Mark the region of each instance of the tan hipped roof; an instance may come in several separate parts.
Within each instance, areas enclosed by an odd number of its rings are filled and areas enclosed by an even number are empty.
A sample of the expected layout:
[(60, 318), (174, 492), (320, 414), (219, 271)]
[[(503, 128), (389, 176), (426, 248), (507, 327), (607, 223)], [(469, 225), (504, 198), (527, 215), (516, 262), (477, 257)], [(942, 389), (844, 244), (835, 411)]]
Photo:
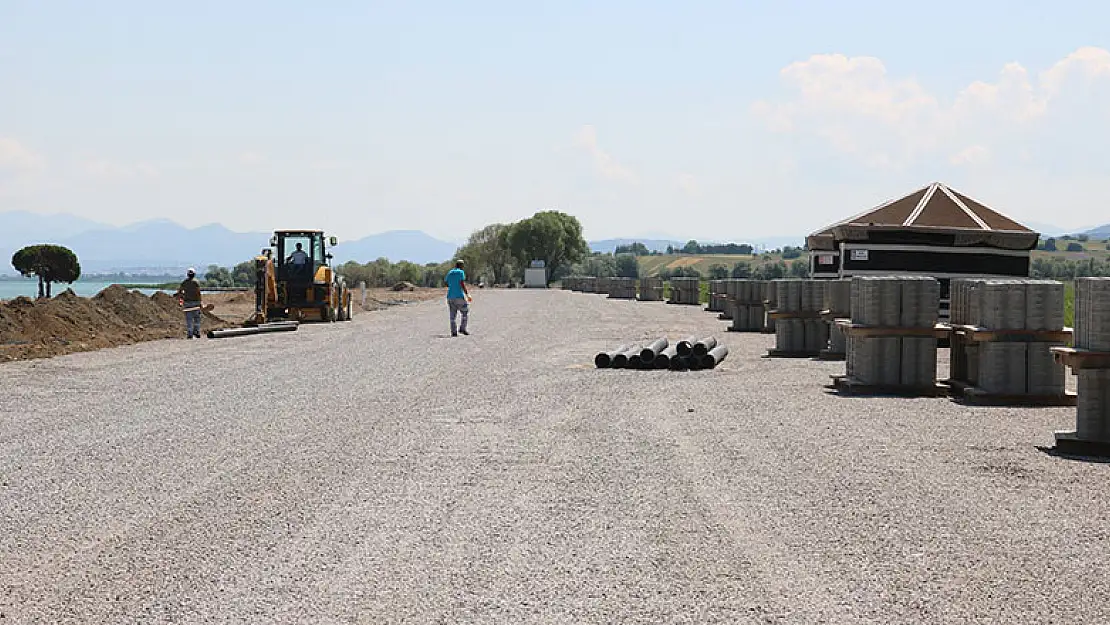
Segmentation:
[(829, 249), (834, 240), (853, 238), (849, 233), (863, 229), (879, 229), (883, 230), (900, 229), (923, 232), (992, 233), (1014, 235), (1022, 239), (1032, 236), (1035, 241), (1038, 234), (1025, 226), (940, 182), (934, 182), (905, 196), (892, 200), (811, 234), (807, 239), (811, 249)]

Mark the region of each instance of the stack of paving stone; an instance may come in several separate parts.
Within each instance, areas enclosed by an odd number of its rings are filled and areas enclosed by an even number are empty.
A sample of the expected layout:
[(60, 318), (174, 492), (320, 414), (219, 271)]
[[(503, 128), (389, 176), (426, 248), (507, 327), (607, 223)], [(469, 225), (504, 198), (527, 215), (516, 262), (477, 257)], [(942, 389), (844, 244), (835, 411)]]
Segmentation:
[(825, 293), (822, 316), (828, 327), (829, 338), (827, 346), (820, 352), (823, 359), (844, 359), (846, 354), (846, 338), (841, 327), (835, 323), (835, 319), (851, 319), (851, 279), (828, 280), (825, 287)]
[(934, 392), (936, 387), (936, 364), (937, 342), (933, 334), (939, 309), (940, 284), (935, 278), (898, 276), (894, 277), (856, 277), (852, 279), (850, 298), (851, 328), (846, 341), (846, 371), (849, 384), (862, 386), (913, 389)]
[(596, 292), (598, 278), (591, 276), (587, 276), (578, 278), (577, 283), (578, 291), (586, 293), (592, 293)]
[(826, 281), (815, 280), (783, 279), (773, 281), (777, 305), (773, 312), (776, 325), (776, 346), (770, 355), (794, 357), (817, 356), (828, 342), (828, 327), (819, 315), (824, 303), (824, 294)]
[(1022, 279), (960, 279), (952, 281), (950, 315), (949, 321), (954, 331), (951, 352), (951, 381), (977, 388), (979, 393), (998, 396), (1035, 396), (1048, 397), (1065, 395), (1065, 371), (1055, 360), (1050, 348), (1066, 344), (1059, 334), (1064, 331), (1064, 285), (1057, 281)]
[(726, 281), (722, 279), (708, 281), (709, 285), (708, 300), (706, 310), (708, 312), (714, 312), (727, 314), (728, 308), (725, 301), (726, 293), (725, 289)]
[(598, 277), (595, 286), (593, 293), (608, 295), (610, 291), (610, 285), (613, 278), (611, 277)]
[(697, 305), (700, 303), (700, 282), (698, 278), (694, 277), (677, 277), (670, 279), (670, 286), (671, 290), (669, 304)]
[[(1104, 456), (1110, 455), (1110, 278), (1077, 278), (1076, 283), (1074, 337), (1075, 351), (1081, 352), (1071, 365), (1078, 376), (1078, 393), (1076, 430), (1069, 432), (1056, 432), (1057, 447), (1063, 447), (1065, 443), (1078, 443), (1094, 453)], [(1075, 451), (1085, 451), (1081, 448)]]
[(654, 277), (646, 277), (640, 279), (639, 301), (663, 301), (664, 283), (663, 278)]
[(608, 297), (614, 299), (636, 299), (637, 293), (636, 281), (634, 278), (622, 277), (609, 278), (608, 293)]
[(777, 308), (778, 304), (777, 299), (777, 288), (773, 280), (760, 280), (760, 291), (762, 299), (764, 303), (764, 316), (763, 333), (776, 333), (776, 319), (769, 313)]
[(735, 332), (759, 332), (763, 330), (765, 315), (764, 293), (766, 289), (765, 281), (741, 279), (733, 279), (728, 282), (728, 295), (731, 312), (732, 325), (727, 330)]

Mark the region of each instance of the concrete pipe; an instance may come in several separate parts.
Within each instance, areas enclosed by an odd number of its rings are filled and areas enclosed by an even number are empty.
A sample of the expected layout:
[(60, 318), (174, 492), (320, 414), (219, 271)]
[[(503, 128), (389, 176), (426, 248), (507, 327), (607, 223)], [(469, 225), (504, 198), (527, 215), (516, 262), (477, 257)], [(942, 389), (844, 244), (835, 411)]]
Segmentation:
[(648, 363), (653, 362), (658, 354), (668, 347), (669, 344), (667, 339), (664, 337), (656, 340), (644, 347), (641, 351), (641, 358), (643, 362)]
[(655, 369), (669, 369), (671, 359), (677, 358), (677, 345), (670, 345), (657, 355), (653, 363)]
[(717, 345), (705, 355), (701, 357), (700, 362), (701, 367), (705, 369), (710, 369), (714, 368), (728, 356), (728, 347), (725, 345)]
[(678, 355), (682, 357), (687, 357), (693, 354), (693, 346), (697, 341), (697, 336), (690, 336), (684, 338), (677, 342), (676, 346)]
[(693, 344), (692, 355), (698, 358), (700, 358), (704, 356), (717, 345), (717, 339), (711, 336), (700, 339)]
[(633, 346), (630, 345), (625, 345), (608, 352), (601, 352), (596, 355), (594, 360), (596, 368), (611, 368), (614, 359), (619, 355), (625, 352)]
[(629, 368), (629, 360), (631, 356), (639, 354), (642, 348), (641, 344), (633, 344), (626, 349), (626, 350), (615, 355), (611, 363), (611, 368)]

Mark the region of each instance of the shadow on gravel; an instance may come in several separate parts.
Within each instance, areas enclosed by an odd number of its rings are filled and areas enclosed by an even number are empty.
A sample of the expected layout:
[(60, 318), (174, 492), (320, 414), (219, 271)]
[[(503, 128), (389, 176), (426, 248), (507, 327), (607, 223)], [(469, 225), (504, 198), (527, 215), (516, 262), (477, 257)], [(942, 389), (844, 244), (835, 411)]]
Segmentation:
[(1099, 464), (1110, 464), (1110, 457), (1102, 456), (1098, 456), (1084, 455), (1062, 452), (1053, 447), (1049, 447), (1037, 445), (1036, 449), (1047, 455), (1066, 460), (1088, 463)]

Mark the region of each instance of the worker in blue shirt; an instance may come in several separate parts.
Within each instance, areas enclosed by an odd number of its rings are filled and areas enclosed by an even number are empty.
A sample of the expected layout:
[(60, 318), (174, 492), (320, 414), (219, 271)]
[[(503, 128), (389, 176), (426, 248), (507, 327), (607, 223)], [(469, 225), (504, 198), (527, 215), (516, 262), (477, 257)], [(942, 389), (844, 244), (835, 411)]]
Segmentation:
[[(447, 300), (449, 304), (451, 335), (456, 337), (460, 332), (464, 335), (468, 335), (467, 327), (469, 310), (468, 303), (472, 300), (467, 289), (465, 273), (463, 269), (464, 264), (463, 260), (457, 260), (454, 268), (447, 273), (445, 280), (448, 286)], [(456, 318), (461, 312), (461, 323), (456, 330)]]

